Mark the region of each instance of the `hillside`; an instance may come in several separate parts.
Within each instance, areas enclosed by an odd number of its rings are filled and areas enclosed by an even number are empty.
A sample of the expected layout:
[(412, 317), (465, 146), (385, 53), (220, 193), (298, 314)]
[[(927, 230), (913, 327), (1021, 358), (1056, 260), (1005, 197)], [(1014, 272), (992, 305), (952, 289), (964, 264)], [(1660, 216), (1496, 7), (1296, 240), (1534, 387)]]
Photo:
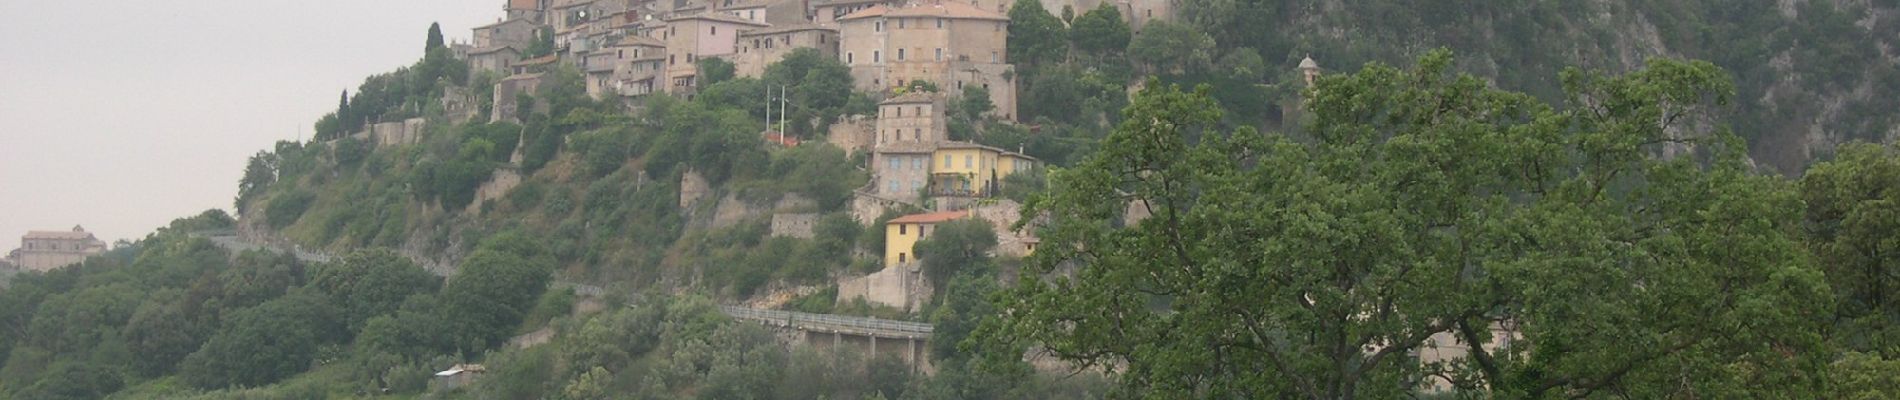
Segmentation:
[[(762, 65), (734, 57), (613, 56), (628, 63), (605, 70), (580, 51), (586, 18), (547, 16), (549, 2), (509, 1), (504, 27), (553, 21), (521, 35), (526, 47), (456, 48), (432, 28), (414, 65), (366, 79), (315, 125), (316, 137), (260, 151), (245, 164), (233, 215), (208, 210), (75, 267), (10, 276), (0, 287), (0, 397), (41, 398), (1090, 398), (1135, 393), (1174, 398), (1411, 397), (1818, 397), (1887, 397), (1900, 364), (1900, 301), (1892, 300), (1900, 155), (1889, 143), (1900, 139), (1900, 0), (1717, 1), (1183, 0), (1165, 16), (1135, 24), (1113, 7), (1049, 10), (1030, 0), (973, 19), (1007, 21), (1007, 87), (919, 80), (864, 86), (860, 55), (801, 45)], [(726, 318), (719, 304), (931, 322), (928, 366), (824, 346), (788, 346), (787, 333)], [(264, 252), (229, 253), (197, 234), (235, 232), (242, 240), (343, 255), (325, 264)], [(630, 95), (609, 83), (640, 62), (686, 78)], [(429, 374), (463, 364), (487, 365), (482, 379), (454, 388)], [(609, 294), (595, 299), (548, 287), (555, 281), (599, 285)], [(903, 287), (900, 303), (839, 294), (872, 292), (874, 284)], [(498, 69), (475, 53), (505, 49), (521, 56)], [(664, 50), (668, 41), (617, 37), (614, 46)], [(1436, 362), (1442, 343), (1485, 343)], [(1025, 162), (1006, 170), (985, 155)], [(706, 15), (706, 23), (759, 25)]]
[(1486, 1), (1186, 0), (1177, 15), (1210, 35), (1217, 49), (1200, 58), (1230, 68), (1248, 61), (1221, 62), (1246, 48), (1259, 54), (1270, 71), (1285, 71), (1309, 53), (1326, 67), (1348, 72), (1369, 61), (1402, 66), (1428, 49), (1444, 47), (1459, 53), (1459, 69), (1492, 79), (1502, 88), (1527, 92), (1556, 103), (1563, 95), (1556, 75), (1570, 66), (1628, 72), (1657, 57), (1707, 60), (1729, 71), (1736, 81), (1736, 105), (1719, 115), (1753, 144), (1754, 158), (1784, 173), (1798, 174), (1810, 160), (1828, 157), (1835, 145), (1852, 140), (1887, 141), (1900, 137), (1900, 118), (1890, 111), (1900, 106), (1891, 94), (1900, 90), (1900, 3), (1888, 0), (1752, 0), (1504, 2)]

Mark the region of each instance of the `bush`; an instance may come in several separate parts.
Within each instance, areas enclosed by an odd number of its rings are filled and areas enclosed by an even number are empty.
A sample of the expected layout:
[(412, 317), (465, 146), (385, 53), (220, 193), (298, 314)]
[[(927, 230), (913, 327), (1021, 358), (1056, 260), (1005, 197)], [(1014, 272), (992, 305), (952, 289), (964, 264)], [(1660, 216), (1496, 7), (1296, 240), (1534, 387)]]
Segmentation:
[(266, 221), (272, 228), (281, 229), (290, 225), (295, 222), (308, 210), (315, 199), (315, 195), (307, 191), (297, 190), (274, 197), (268, 204), (266, 210)]

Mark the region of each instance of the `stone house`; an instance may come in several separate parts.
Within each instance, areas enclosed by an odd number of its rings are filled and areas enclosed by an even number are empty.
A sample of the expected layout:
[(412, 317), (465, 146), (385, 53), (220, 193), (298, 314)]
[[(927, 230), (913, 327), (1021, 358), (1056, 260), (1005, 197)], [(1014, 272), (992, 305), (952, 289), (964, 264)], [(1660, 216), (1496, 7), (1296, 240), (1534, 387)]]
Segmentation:
[(877, 92), (900, 87), (912, 81), (924, 81), (934, 83), (948, 93), (961, 93), (966, 86), (975, 85), (987, 89), (995, 106), (991, 114), (1006, 119), (1014, 119), (1016, 107), (1016, 90), (1013, 67), (1007, 63), (1007, 16), (953, 0), (926, 3), (914, 3), (897, 6), (876, 5), (840, 18), (841, 50), (844, 63), (850, 67), (858, 90)]
[(554, 68), (560, 60), (558, 56), (550, 54), (545, 56), (520, 61), (514, 64), (511, 68), (511, 72), (515, 75), (544, 73)]
[(770, 25), (719, 13), (703, 13), (689, 16), (668, 18), (662, 34), (667, 50), (665, 71), (666, 91), (673, 94), (688, 94), (696, 92), (699, 86), (696, 64), (701, 58), (726, 56), (736, 53), (738, 36), (742, 30), (759, 29)]
[(514, 64), (520, 61), (522, 52), (517, 48), (510, 46), (484, 48), (471, 50), (468, 55), (468, 62), (472, 71), (488, 71), (505, 73), (509, 72)]
[(880, 103), (875, 128), (870, 162), (873, 175), (874, 192), (884, 197), (913, 202), (920, 199), (930, 177), (931, 157), (938, 143), (946, 140), (946, 124), (943, 98), (929, 93), (912, 93), (888, 99)]
[(760, 77), (768, 66), (782, 59), (793, 50), (799, 48), (813, 48), (826, 57), (836, 58), (839, 42), (837, 29), (806, 23), (790, 25), (776, 26), (742, 32), (738, 39), (738, 53), (731, 57), (735, 62), (737, 76)]
[(473, 45), (476, 50), (499, 47), (513, 47), (517, 49), (524, 49), (536, 40), (538, 26), (526, 19), (507, 19), (491, 24), (472, 28)]
[(82, 262), (90, 256), (102, 253), (106, 250), (106, 243), (85, 230), (80, 226), (75, 226), (69, 231), (30, 231), (22, 237), (21, 246), (13, 257), (18, 268), (29, 271), (46, 271)]
[(490, 122), (499, 122), (504, 121), (519, 122), (518, 116), (522, 113), (517, 102), (517, 95), (522, 93), (531, 94), (535, 93), (542, 80), (542, 74), (522, 74), (509, 76), (496, 83), (493, 94), (493, 105)]
[(545, 16), (547, 11), (551, 6), (551, 0), (508, 0), (503, 7), (508, 19), (518, 19), (525, 20), (539, 24), (545, 22)]
[(814, 23), (826, 26), (836, 27), (838, 20), (847, 15), (878, 5), (893, 6), (902, 4), (904, 0), (813, 0), (811, 4), (810, 20)]
[(621, 96), (640, 96), (652, 93), (661, 88), (666, 50), (664, 43), (650, 37), (636, 34), (622, 38), (619, 42), (606, 49), (613, 52), (620, 61), (614, 71), (610, 84), (611, 91)]
[(715, 10), (737, 18), (775, 25), (789, 25), (810, 23), (807, 13), (808, 4), (806, 0), (711, 0)]

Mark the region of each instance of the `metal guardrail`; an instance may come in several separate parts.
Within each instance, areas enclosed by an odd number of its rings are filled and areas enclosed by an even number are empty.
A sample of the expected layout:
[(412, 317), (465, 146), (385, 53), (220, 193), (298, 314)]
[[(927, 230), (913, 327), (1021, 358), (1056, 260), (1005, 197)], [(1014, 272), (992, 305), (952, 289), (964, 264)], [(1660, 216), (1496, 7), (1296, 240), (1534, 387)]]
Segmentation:
[(916, 335), (927, 336), (933, 333), (934, 328), (931, 324), (828, 314), (817, 314), (789, 311), (763, 310), (733, 306), (721, 306), (722, 311), (736, 318), (772, 322), (794, 327), (805, 326), (814, 326), (848, 328), (870, 331), (892, 333), (899, 335)]

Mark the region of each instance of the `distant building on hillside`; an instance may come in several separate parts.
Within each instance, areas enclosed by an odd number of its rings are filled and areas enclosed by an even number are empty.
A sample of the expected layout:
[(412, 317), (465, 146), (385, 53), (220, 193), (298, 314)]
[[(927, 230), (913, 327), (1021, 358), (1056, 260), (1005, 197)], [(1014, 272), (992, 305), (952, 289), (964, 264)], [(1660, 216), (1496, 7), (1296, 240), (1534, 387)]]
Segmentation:
[(938, 224), (967, 217), (971, 214), (967, 211), (946, 211), (902, 216), (886, 222), (886, 246), (884, 264), (887, 268), (916, 261), (915, 244), (928, 236), (928, 232)]
[(697, 61), (709, 57), (724, 57), (736, 53), (738, 38), (741, 31), (763, 28), (770, 25), (721, 13), (704, 13), (667, 19), (662, 35), (667, 51), (665, 69), (667, 80), (666, 92), (677, 95), (689, 95), (697, 92), (700, 84), (697, 75)]
[(874, 130), (871, 164), (874, 186), (872, 192), (885, 198), (908, 202), (925, 198), (976, 198), (997, 196), (1002, 177), (1036, 168), (1038, 161), (1032, 157), (998, 148), (971, 143), (948, 141), (947, 135), (944, 99), (939, 95), (923, 92), (916, 92), (893, 97), (880, 103)]
[(81, 262), (90, 256), (104, 252), (107, 244), (79, 226), (75, 226), (69, 231), (31, 231), (22, 237), (21, 249), (16, 250), (15, 262), (22, 270), (46, 271)]
[(1006, 119), (1013, 119), (1017, 108), (1013, 66), (1007, 63), (1007, 17), (1003, 14), (954, 0), (941, 0), (936, 2), (912, 3), (899, 6), (875, 5), (839, 18), (842, 60), (850, 68), (858, 90), (880, 92), (902, 87), (915, 80), (933, 83), (947, 93), (961, 94), (968, 85), (988, 89), (994, 108), (990, 114)]
[(752, 30), (741, 33), (738, 39), (739, 53), (733, 56), (737, 76), (748, 77), (760, 77), (768, 66), (781, 60), (793, 50), (799, 48), (814, 48), (824, 57), (833, 59), (837, 57), (839, 46), (839, 35), (837, 29), (805, 23), (777, 26)]

